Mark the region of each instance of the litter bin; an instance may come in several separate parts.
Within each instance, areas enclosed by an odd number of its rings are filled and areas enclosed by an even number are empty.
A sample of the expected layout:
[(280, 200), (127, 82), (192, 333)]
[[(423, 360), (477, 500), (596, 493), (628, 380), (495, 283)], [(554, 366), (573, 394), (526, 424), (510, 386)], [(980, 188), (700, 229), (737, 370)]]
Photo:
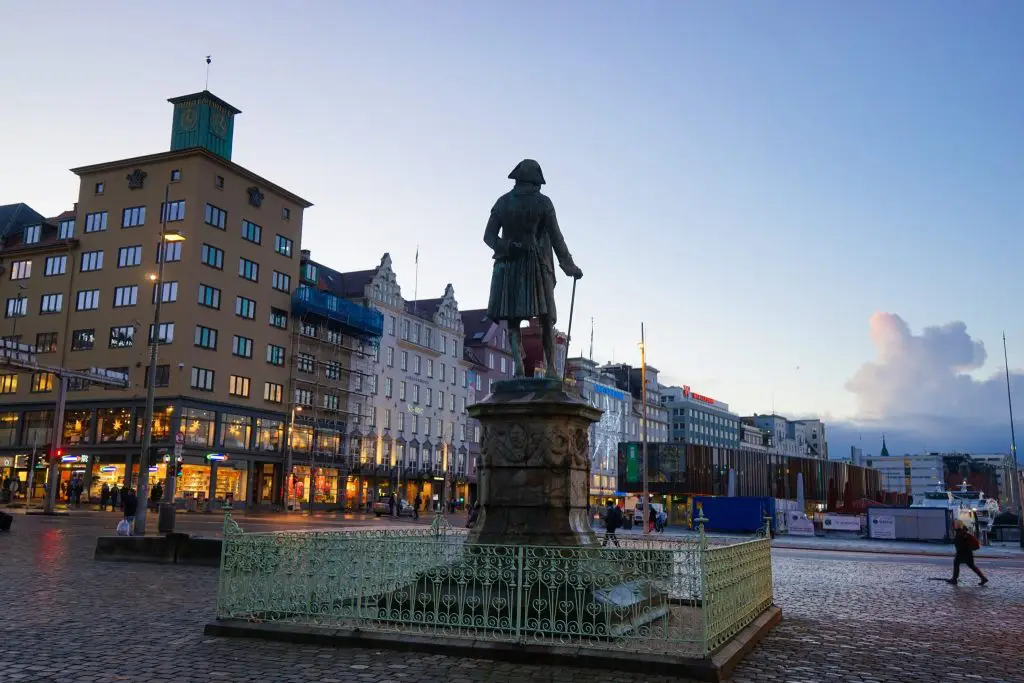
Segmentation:
[(159, 507), (158, 522), (158, 532), (164, 534), (172, 533), (174, 531), (176, 511), (173, 505), (169, 503), (160, 503)]

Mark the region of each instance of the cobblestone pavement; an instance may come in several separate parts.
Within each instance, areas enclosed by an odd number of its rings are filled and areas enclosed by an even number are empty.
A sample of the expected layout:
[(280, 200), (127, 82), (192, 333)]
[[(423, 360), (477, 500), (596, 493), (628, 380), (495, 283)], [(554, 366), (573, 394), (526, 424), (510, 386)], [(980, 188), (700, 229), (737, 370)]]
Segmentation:
[[(654, 683), (673, 679), (598, 671), (362, 650), (346, 650), (205, 637), (201, 628), (212, 618), (216, 571), (211, 569), (100, 563), (91, 560), (95, 537), (112, 524), (102, 519), (18, 517), (12, 534), (0, 534), (0, 682), (61, 683), (240, 681), (252, 680), (311, 683), (432, 682)], [(784, 621), (734, 672), (735, 683), (852, 681), (886, 683), (977, 681), (1024, 682), (1024, 562), (994, 558), (983, 565), (993, 581), (981, 589), (970, 576), (958, 588), (928, 578), (948, 576), (949, 564), (945, 559), (786, 550), (775, 551), (776, 599), (783, 609)]]

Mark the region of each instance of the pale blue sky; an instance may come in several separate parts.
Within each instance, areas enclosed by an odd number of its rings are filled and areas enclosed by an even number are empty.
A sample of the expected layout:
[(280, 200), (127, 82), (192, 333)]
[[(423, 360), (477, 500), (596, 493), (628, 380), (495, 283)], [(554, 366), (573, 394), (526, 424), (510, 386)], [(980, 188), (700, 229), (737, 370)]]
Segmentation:
[[(998, 369), (999, 332), (1005, 328), (1024, 366), (1024, 323), (1017, 314), (1024, 290), (1019, 273), (1024, 165), (1024, 4), (1016, 2), (429, 2), (8, 2), (0, 5), (4, 94), (0, 203), (24, 201), (48, 215), (69, 207), (78, 192), (72, 166), (167, 149), (172, 114), (165, 98), (203, 89), (205, 54), (214, 55), (210, 89), (243, 111), (236, 121), (234, 160), (316, 203), (306, 215), (304, 243), (317, 259), (340, 270), (368, 269), (390, 250), (406, 297), (413, 296), (413, 254), (420, 244), (419, 296), (438, 296), (450, 280), (462, 307), (485, 307), (491, 257), (480, 239), (492, 201), (510, 185), (505, 176), (522, 156), (540, 160), (570, 248), (586, 274), (577, 291), (575, 350), (586, 350), (590, 316), (596, 318), (595, 358), (637, 362), (640, 321), (647, 322), (650, 361), (671, 379), (723, 400), (742, 413), (770, 411), (773, 390), (778, 411), (853, 416), (857, 404), (843, 385), (874, 354), (867, 321), (877, 309), (898, 314), (914, 329), (961, 319), (990, 352), (981, 376)], [(560, 286), (561, 327), (567, 324), (569, 285)]]

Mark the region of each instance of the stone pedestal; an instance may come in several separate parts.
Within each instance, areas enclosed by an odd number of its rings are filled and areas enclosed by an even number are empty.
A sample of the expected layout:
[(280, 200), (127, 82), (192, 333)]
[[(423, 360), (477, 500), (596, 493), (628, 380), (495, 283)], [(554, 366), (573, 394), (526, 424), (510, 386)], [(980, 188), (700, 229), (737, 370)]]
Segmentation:
[(547, 546), (590, 546), (598, 543), (586, 515), (590, 484), (589, 427), (600, 419), (602, 412), (566, 392), (560, 379), (524, 378), (493, 383), (492, 395), (468, 408), (470, 415), (482, 424), (482, 468), (477, 472), (481, 511), (469, 539), (469, 543)]

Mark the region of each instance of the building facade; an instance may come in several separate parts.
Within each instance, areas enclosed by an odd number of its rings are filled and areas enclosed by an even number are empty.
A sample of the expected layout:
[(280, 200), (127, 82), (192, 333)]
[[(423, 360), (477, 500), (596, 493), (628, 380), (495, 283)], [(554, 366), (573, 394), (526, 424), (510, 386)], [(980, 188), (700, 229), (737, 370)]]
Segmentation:
[(373, 365), (379, 354), (379, 341), (383, 333), (383, 315), (378, 311), (345, 299), (337, 289), (341, 274), (313, 260), (308, 251), (302, 251), (299, 285), (292, 300), (291, 339), (288, 364), (290, 368), (288, 461), (293, 475), (288, 481), (289, 504), (291, 508), (314, 506), (342, 509), (358, 508), (376, 497), (375, 491), (391, 477), (391, 468), (373, 402), (378, 387)]
[(741, 437), (741, 448), (756, 452), (768, 453), (772, 446), (770, 433), (746, 422), (741, 421), (740, 425)]
[[(237, 109), (207, 91), (169, 100), (174, 105), (170, 151), (74, 168), (81, 184), (75, 211), (52, 221), (9, 221), (0, 254), (6, 269), (2, 284), (10, 335), (34, 346), (40, 362), (69, 369), (98, 368), (128, 373), (129, 389), (115, 390), (71, 382), (59, 441), (65, 450), (57, 491), (72, 477), (84, 478), (86, 495), (94, 500), (103, 484), (133, 485), (137, 477), (151, 337), (159, 343), (152, 431), (155, 447), (171, 449), (179, 437), (184, 445), (177, 495), (185, 506), (204, 507), (211, 501), (255, 505), (279, 503), (283, 489), (288, 368), (270, 360), (275, 348), (287, 355), (290, 294), (298, 279), (303, 212), (311, 203), (230, 160)], [(25, 485), (33, 455), (53, 442), (51, 431), (56, 397), (54, 377), (43, 372), (28, 376), (8, 371), (0, 381), (2, 396), (0, 455), (12, 458), (15, 476)], [(151, 484), (167, 478), (167, 465), (159, 456), (150, 470)], [(161, 324), (153, 329), (156, 296), (161, 296)], [(42, 478), (36, 475), (34, 495), (42, 495)], [(162, 262), (163, 278), (155, 283)]]
[[(790, 434), (793, 438), (798, 431), (802, 435), (802, 442), (806, 447), (806, 453), (810, 458), (829, 459), (826, 429), (825, 423), (818, 419), (790, 420), (791, 427)], [(797, 439), (799, 448), (800, 439)]]
[(641, 439), (642, 438), (643, 416), (647, 417), (647, 443), (664, 443), (669, 441), (669, 415), (661, 400), (661, 386), (658, 382), (659, 371), (649, 364), (646, 369), (646, 408), (642, 403), (644, 380), (642, 369), (625, 364), (607, 364), (601, 368), (601, 372), (614, 378), (617, 388), (630, 394), (634, 398), (633, 420), (628, 431), (632, 432), (634, 424)]
[[(880, 473), (872, 468), (813, 458), (786, 456), (741, 448), (737, 449), (671, 443), (667, 444), (648, 444), (648, 479), (653, 501), (665, 505), (671, 523), (690, 524), (691, 498), (696, 495), (727, 495), (729, 491), (729, 471), (735, 472), (736, 496), (766, 496), (791, 500), (796, 498), (798, 475), (803, 474), (805, 501), (809, 507), (827, 504), (830, 490), (846, 491), (847, 483), (854, 498), (876, 498), (881, 490)], [(622, 443), (619, 449), (619, 490), (635, 495), (643, 493), (643, 474), (639, 443)]]
[(890, 455), (884, 439), (882, 449), (877, 457), (858, 450), (853, 454), (856, 464), (879, 470), (882, 489), (887, 492), (904, 494), (912, 501), (926, 493), (941, 490), (958, 490), (965, 482), (970, 490), (984, 493), (986, 497), (996, 499), (1002, 506), (1011, 506), (1014, 502), (1011, 482), (1012, 466), (1010, 456), (1001, 454), (931, 453)]
[(741, 439), (740, 416), (729, 411), (728, 404), (713, 398), (691, 391), (689, 386), (663, 387), (661, 389), (661, 400), (670, 421), (670, 442), (727, 448), (739, 448)]
[(639, 416), (633, 414), (634, 399), (629, 393), (617, 388), (614, 377), (605, 373), (594, 361), (580, 357), (568, 359), (569, 372), (581, 397), (591, 405), (603, 411), (600, 421), (590, 427), (590, 455), (591, 465), (590, 504), (596, 508), (603, 506), (609, 499), (617, 498), (618, 456), (618, 443), (637, 438)]
[(477, 395), (468, 383), (472, 365), (463, 354), (464, 329), (453, 287), (449, 284), (441, 298), (415, 301), (403, 299), (389, 254), (384, 254), (378, 266), (369, 270), (339, 273), (338, 291), (356, 303), (378, 310), (383, 315), (383, 332), (372, 373), (378, 377), (371, 408), (379, 427), (372, 462), (389, 463), (391, 475), (374, 489), (373, 483), (363, 483), (360, 505), (392, 493), (412, 503), (419, 496), (423, 509), (467, 497), (469, 464), (467, 404)]
[[(471, 364), (468, 384), (472, 388), (467, 401), (470, 405), (492, 393), (494, 382), (513, 378), (512, 353), (506, 323), (497, 323), (488, 318), (486, 308), (462, 311), (465, 359)], [(476, 486), (476, 472), (479, 464), (482, 430), (479, 421), (469, 418), (467, 430), (468, 470), (468, 494), (462, 502), (470, 504), (477, 499)]]

